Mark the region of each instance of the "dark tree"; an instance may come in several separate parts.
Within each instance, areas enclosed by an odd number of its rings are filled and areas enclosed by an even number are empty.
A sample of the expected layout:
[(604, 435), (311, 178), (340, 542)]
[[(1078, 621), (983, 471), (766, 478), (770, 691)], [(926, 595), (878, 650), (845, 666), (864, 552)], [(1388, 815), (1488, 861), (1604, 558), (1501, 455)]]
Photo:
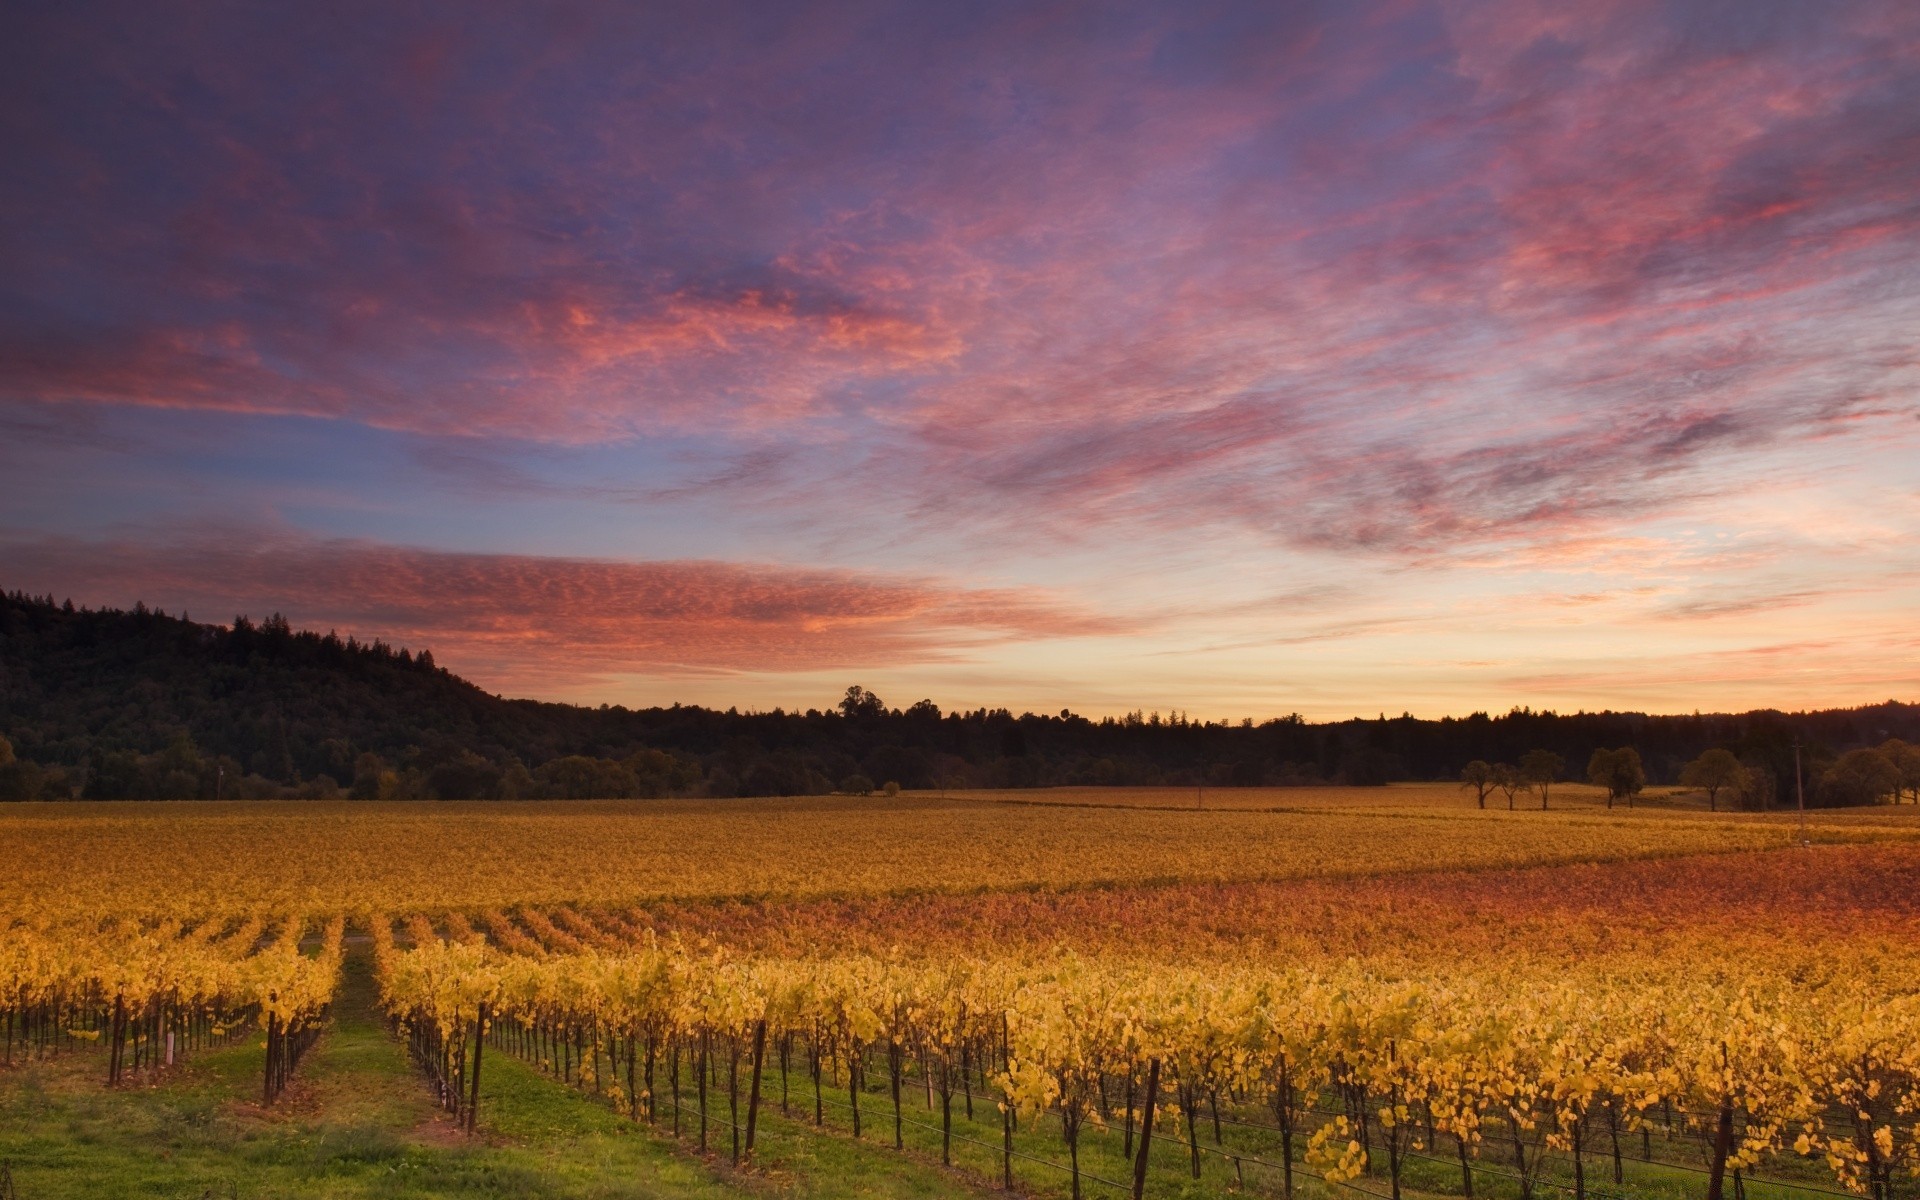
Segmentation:
[(1588, 761), (1588, 781), (1607, 789), (1609, 810), (1618, 799), (1630, 800), (1644, 788), (1646, 781), (1644, 769), (1638, 752), (1633, 747), (1622, 747), (1612, 750), (1596, 749)]
[(1522, 778), (1539, 792), (1542, 811), (1549, 807), (1549, 794), (1552, 783), (1558, 780), (1565, 768), (1565, 759), (1560, 755), (1549, 750), (1535, 749), (1527, 752), (1520, 761), (1519, 768)]
[(1746, 770), (1733, 753), (1723, 748), (1715, 748), (1707, 751), (1683, 767), (1679, 780), (1685, 786), (1704, 790), (1708, 795), (1710, 811), (1717, 811), (1717, 798), (1721, 791), (1736, 787), (1741, 783)]
[(1463, 787), (1475, 789), (1478, 808), (1486, 808), (1486, 798), (1496, 785), (1495, 767), (1485, 761), (1476, 759), (1468, 763), (1462, 770), (1460, 776)]

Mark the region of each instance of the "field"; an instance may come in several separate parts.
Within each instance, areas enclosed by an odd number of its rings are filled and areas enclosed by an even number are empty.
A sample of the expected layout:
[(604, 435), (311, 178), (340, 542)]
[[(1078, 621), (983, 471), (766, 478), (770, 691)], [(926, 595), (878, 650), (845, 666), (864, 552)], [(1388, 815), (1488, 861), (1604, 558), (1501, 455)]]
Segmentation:
[(1920, 1195), (1920, 819), (1912, 808), (1821, 812), (1798, 815), (1711, 813), (1685, 793), (1614, 809), (1571, 786), (1544, 812), (1433, 785), (1376, 789), (1092, 790), (759, 800), (503, 804), (41, 804), (0, 812), (0, 997), (8, 1067), (0, 1073), (0, 1157), (19, 1196), (636, 1196), (1086, 1194), (1189, 1196), (1467, 1195), (1508, 1199)]
[[(1369, 875), (1447, 866), (1476, 868), (1777, 848), (1799, 837), (1792, 814), (1716, 814), (1673, 808), (1603, 809), (1590, 800), (1550, 811), (1479, 809), (1455, 787), (1417, 786), (1374, 789), (1260, 789), (1213, 793), (1217, 807), (1192, 809), (1149, 804), (1172, 795), (1158, 789), (1064, 789), (985, 796), (698, 801), (416, 803), (296, 802), (35, 804), (0, 817), (0, 911), (29, 913), (55, 896), (64, 915), (164, 914), (190, 920), (214, 914), (388, 912), (525, 903), (615, 903), (667, 897), (807, 896)], [(1914, 807), (1817, 814), (1808, 831), (1816, 842), (1920, 838)]]

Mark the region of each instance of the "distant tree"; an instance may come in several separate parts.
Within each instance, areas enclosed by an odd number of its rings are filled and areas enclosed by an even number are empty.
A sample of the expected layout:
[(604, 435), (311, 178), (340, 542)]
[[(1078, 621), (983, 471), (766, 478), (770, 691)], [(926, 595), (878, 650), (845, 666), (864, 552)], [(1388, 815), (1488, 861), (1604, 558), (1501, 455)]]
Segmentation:
[(1645, 787), (1645, 772), (1639, 755), (1633, 747), (1623, 747), (1612, 750), (1596, 749), (1590, 758), (1588, 766), (1588, 778), (1590, 782), (1607, 790), (1609, 810), (1621, 798), (1629, 801)]
[(572, 755), (550, 760), (532, 772), (539, 796), (552, 799), (615, 799), (630, 798), (635, 790), (635, 782), (631, 771), (622, 764), (584, 755)]
[(1405, 774), (1404, 768), (1394, 755), (1375, 746), (1367, 745), (1354, 748), (1341, 754), (1340, 774), (1346, 783), (1353, 786), (1384, 786), (1392, 780)]
[(1715, 748), (1706, 751), (1683, 767), (1679, 780), (1685, 786), (1704, 790), (1708, 794), (1710, 811), (1717, 811), (1717, 797), (1722, 790), (1737, 787), (1741, 782), (1745, 768), (1731, 752), (1723, 748)]
[(1911, 795), (1916, 804), (1920, 804), (1920, 747), (1894, 737), (1883, 743), (1878, 749), (1894, 767), (1898, 777), (1898, 784), (1894, 795), (1895, 803), (1899, 802), (1903, 792)]
[(1566, 765), (1563, 757), (1556, 753), (1541, 748), (1527, 752), (1522, 758), (1519, 767), (1522, 777), (1539, 791), (1542, 811), (1548, 808), (1549, 794), (1552, 783), (1558, 780)]
[(190, 736), (180, 731), (169, 742), (164, 750), (141, 761), (142, 791), (141, 799), (169, 800), (211, 797), (213, 790), (207, 764)]
[(682, 762), (668, 752), (650, 748), (638, 752), (625, 759), (625, 765), (632, 773), (635, 783), (635, 795), (641, 798), (660, 798), (691, 790), (698, 780), (698, 771), (692, 764)]
[(1897, 795), (1900, 785), (1900, 771), (1887, 757), (1877, 749), (1857, 749), (1846, 752), (1822, 774), (1815, 791), (1821, 803), (1833, 806), (1858, 806), (1878, 803), (1884, 798)]
[(43, 781), (42, 773), (36, 764), (29, 761), (16, 758), (10, 742), (0, 736), (0, 801), (22, 801), (40, 798)]
[(298, 798), (310, 800), (334, 800), (342, 798), (342, 792), (336, 780), (330, 775), (322, 774), (312, 779), (304, 781), (294, 790)]
[(537, 794), (537, 785), (531, 773), (519, 759), (515, 758), (509, 762), (501, 777), (499, 795), (502, 800), (516, 800), (534, 798)]
[(426, 785), (433, 798), (445, 800), (486, 800), (498, 798), (502, 775), (500, 769), (484, 758), (470, 752), (464, 752), (435, 766), (427, 773)]
[(352, 779), (348, 792), (349, 799), (372, 800), (393, 799), (398, 781), (395, 774), (378, 754), (369, 751), (361, 753), (355, 761)]
[(882, 791), (885, 795), (890, 797), (894, 797), (899, 795), (901, 791), (901, 785), (895, 781), (889, 781), (883, 785)]
[(834, 790), (832, 782), (801, 756), (790, 753), (772, 753), (754, 760), (739, 780), (738, 794), (745, 796), (785, 796), (823, 794)]
[(841, 792), (853, 795), (862, 796), (870, 795), (874, 789), (872, 781), (863, 775), (855, 774), (847, 777), (841, 781), (839, 788)]
[(1478, 807), (1482, 809), (1486, 808), (1486, 796), (1496, 787), (1494, 766), (1482, 760), (1477, 759), (1468, 763), (1462, 771), (1460, 777), (1463, 787), (1475, 789)]
[(1772, 770), (1764, 763), (1743, 762), (1740, 777), (1734, 788), (1741, 807), (1747, 810), (1765, 811), (1772, 808), (1775, 797), (1775, 777)]
[(1527, 789), (1527, 781), (1520, 769), (1510, 764), (1501, 763), (1494, 765), (1493, 769), (1495, 786), (1499, 788), (1507, 798), (1510, 812), (1515, 809), (1517, 793)]
[(887, 711), (883, 701), (875, 694), (857, 685), (849, 687), (838, 706), (843, 716), (849, 720), (867, 718), (885, 717)]

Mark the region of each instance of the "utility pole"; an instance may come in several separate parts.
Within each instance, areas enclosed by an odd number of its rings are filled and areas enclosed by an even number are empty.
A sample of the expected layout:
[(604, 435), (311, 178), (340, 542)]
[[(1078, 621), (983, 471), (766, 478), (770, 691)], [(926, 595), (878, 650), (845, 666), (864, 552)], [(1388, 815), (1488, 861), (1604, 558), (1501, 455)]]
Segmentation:
[(1799, 742), (1797, 737), (1794, 742), (1797, 805), (1799, 813), (1800, 841), (1803, 848), (1811, 846), (1807, 830), (1807, 821)]

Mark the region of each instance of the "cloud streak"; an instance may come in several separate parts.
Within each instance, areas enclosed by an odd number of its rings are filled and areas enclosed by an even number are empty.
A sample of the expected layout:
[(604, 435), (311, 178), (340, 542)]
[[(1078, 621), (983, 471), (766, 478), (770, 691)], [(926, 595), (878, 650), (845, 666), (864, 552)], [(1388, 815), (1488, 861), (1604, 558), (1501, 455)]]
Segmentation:
[[(276, 514), (342, 556), (340, 537), (445, 544), (523, 546), (549, 533), (583, 554), (551, 568), (591, 597), (634, 555), (675, 561), (620, 586), (636, 596), (753, 594), (775, 577), (679, 561), (685, 545), (778, 546), (780, 560), (830, 563), (813, 582), (777, 576), (822, 627), (731, 617), (712, 627), (593, 599), (590, 610), (684, 630), (685, 655), (604, 634), (636, 670), (739, 670), (965, 653), (979, 639), (1075, 636), (972, 616), (969, 573), (1062, 583), (1062, 594), (1125, 594), (1133, 612), (1204, 614), (1312, 583), (1395, 601), (1337, 628), (1398, 628), (1433, 580), (1486, 571), (1606, 574), (1605, 595), (1657, 590), (1698, 651), (1776, 592), (1823, 614), (1911, 565), (1891, 540), (1860, 592), (1767, 563), (1681, 562), (1700, 526), (1751, 545), (1782, 527), (1910, 526), (1910, 455), (1920, 454), (1920, 8), (1893, 0), (1396, 1), (1285, 6), (1226, 0), (1096, 10), (1073, 4), (491, 5), (479, 19), (422, 5), (360, 4), (274, 11), (101, 2), (14, 13), (1, 52), (0, 275), (0, 428), (55, 454), (114, 450), (188, 492), (210, 486), (205, 456), (156, 444), (166, 421), (225, 431), (235, 460), (288, 426), (351, 430), (311, 473), (351, 478), (371, 446), (401, 465), (410, 511), (352, 520), (286, 500)], [(1308, 614), (1188, 616), (1192, 634), (1154, 649), (1333, 643)], [(86, 499), (87, 520), (0, 519), (89, 545), (126, 513)], [(542, 601), (497, 555), (473, 588), (524, 614)], [(1581, 605), (1626, 654), (1646, 630)], [(591, 653), (559, 650), (550, 679), (599, 670)], [(496, 642), (573, 644), (527, 619)], [(229, 503), (275, 507), (242, 465)], [(893, 618), (832, 615), (883, 596)]]
[(434, 650), (440, 663), (491, 688), (514, 692), (577, 691), (630, 675), (665, 677), (747, 672), (775, 673), (966, 660), (971, 650), (1016, 642), (1124, 635), (1138, 631), (1139, 623), (1105, 616), (1035, 589), (965, 587), (936, 579), (755, 564), (694, 561), (642, 562), (434, 552), (376, 544), (228, 533), (166, 544), (42, 540), (5, 546), (8, 589), (49, 591), (87, 603), (130, 606), (134, 601), (199, 615), (283, 613), (296, 624)]

